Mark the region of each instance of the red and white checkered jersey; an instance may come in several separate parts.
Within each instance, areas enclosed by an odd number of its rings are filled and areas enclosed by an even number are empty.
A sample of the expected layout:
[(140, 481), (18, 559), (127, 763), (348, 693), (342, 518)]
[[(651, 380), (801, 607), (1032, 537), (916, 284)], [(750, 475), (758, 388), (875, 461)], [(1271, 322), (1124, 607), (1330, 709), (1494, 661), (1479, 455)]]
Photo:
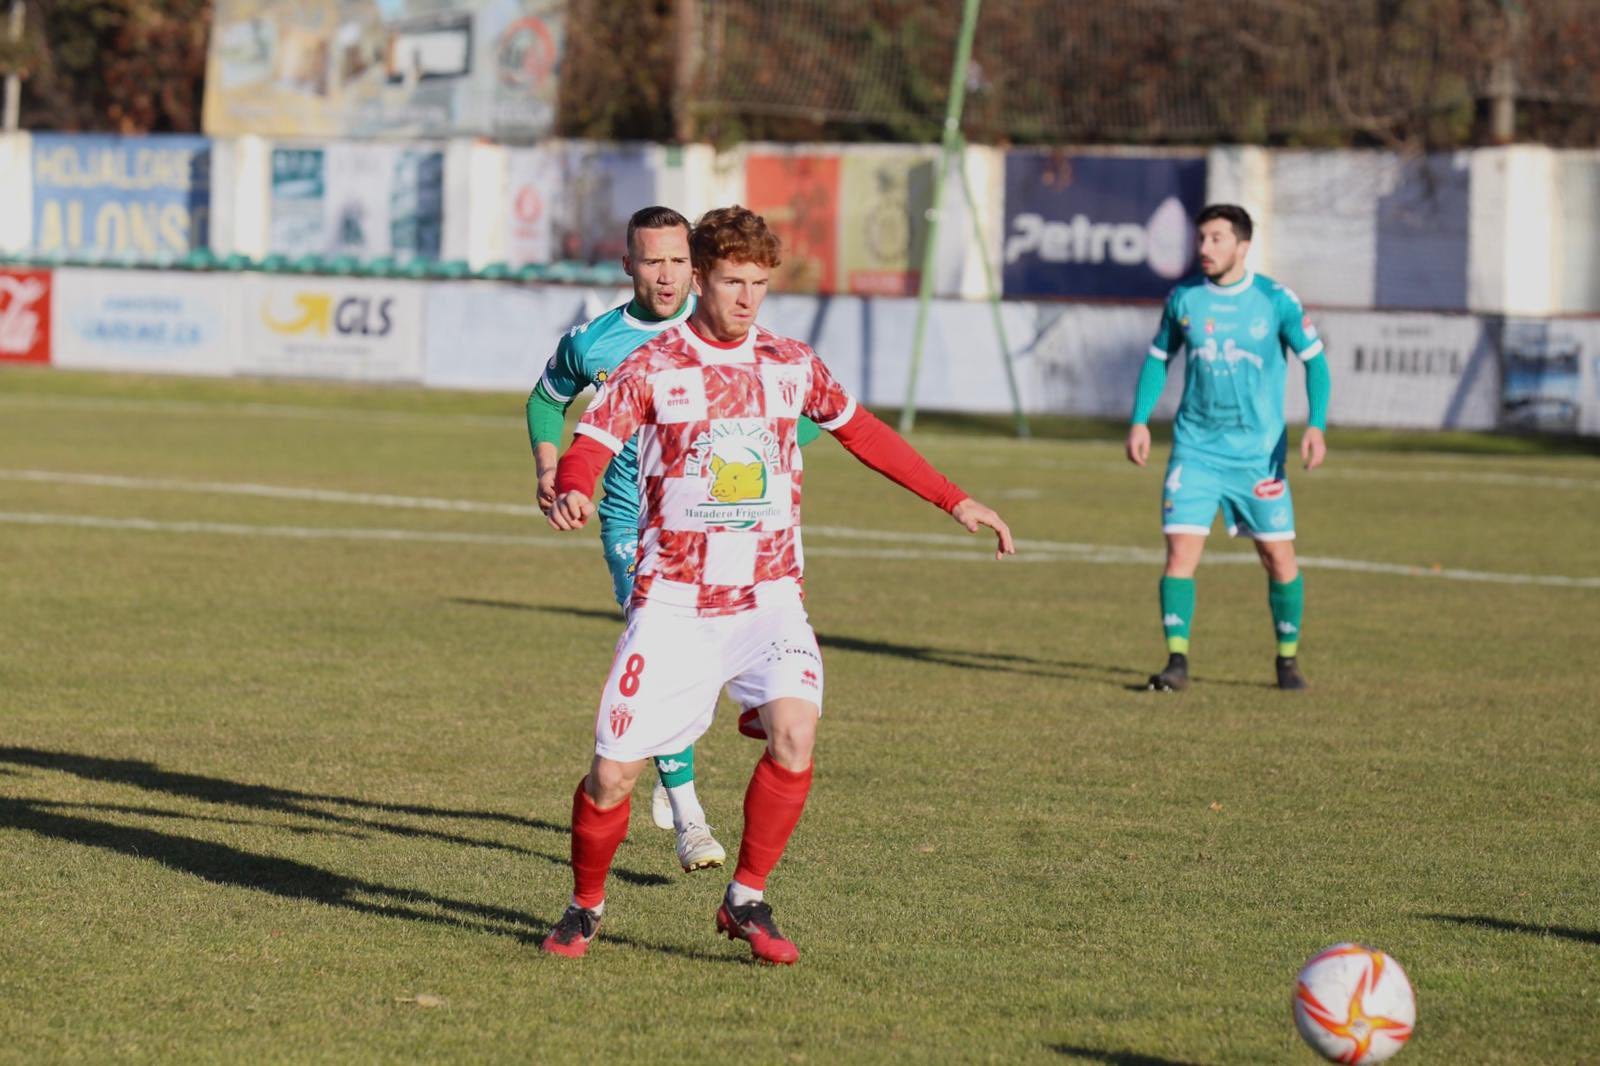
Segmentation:
[(637, 432), (640, 482), (640, 539), (631, 607), (649, 604), (701, 615), (725, 615), (785, 601), (798, 602), (804, 564), (800, 532), (802, 463), (796, 425), (802, 413), (830, 431), (847, 423), (857, 404), (807, 345), (755, 326), (738, 345), (724, 348), (706, 340), (685, 323), (661, 332), (620, 364), (598, 392), (576, 430), (616, 453)]

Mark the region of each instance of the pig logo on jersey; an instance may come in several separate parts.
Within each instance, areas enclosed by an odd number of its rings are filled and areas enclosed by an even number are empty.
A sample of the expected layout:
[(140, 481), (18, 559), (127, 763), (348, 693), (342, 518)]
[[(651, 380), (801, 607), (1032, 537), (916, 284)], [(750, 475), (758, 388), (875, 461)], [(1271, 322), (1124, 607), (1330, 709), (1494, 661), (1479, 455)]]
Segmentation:
[(707, 501), (685, 508), (687, 517), (706, 522), (708, 528), (751, 529), (759, 522), (777, 517), (789, 503), (787, 489), (781, 490), (782, 500), (771, 499), (772, 474), (779, 464), (779, 443), (765, 421), (728, 421), (713, 421), (709, 429), (699, 435), (691, 445), (685, 463), (685, 477), (703, 481)]
[(760, 499), (766, 496), (767, 469), (759, 460), (748, 462), (727, 462), (721, 456), (713, 455), (711, 462), (711, 469), (714, 475), (711, 490), (712, 497), (720, 503), (734, 503)]

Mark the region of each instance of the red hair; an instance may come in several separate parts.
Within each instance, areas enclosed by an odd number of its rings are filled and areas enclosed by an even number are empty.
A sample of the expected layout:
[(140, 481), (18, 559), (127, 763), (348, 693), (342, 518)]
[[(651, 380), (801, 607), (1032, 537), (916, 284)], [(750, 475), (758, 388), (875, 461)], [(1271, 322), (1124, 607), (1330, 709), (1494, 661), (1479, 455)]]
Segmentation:
[(708, 274), (718, 260), (725, 260), (737, 263), (753, 263), (772, 269), (781, 263), (781, 243), (777, 235), (768, 228), (763, 217), (741, 206), (735, 205), (730, 207), (715, 209), (702, 216), (690, 234), (691, 261), (693, 268), (703, 274)]

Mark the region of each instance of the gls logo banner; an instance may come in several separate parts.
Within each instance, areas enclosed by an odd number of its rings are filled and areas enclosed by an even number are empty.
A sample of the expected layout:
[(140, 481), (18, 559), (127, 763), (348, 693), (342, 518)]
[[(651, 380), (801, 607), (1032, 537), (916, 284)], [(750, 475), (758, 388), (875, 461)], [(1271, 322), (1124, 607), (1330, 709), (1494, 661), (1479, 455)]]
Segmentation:
[(1068, 156), (1045, 152), (1017, 151), (1007, 153), (1003, 290), (1006, 296), (1090, 296), (1157, 299), (1165, 296), (1175, 281), (1189, 272), (1193, 262), (1193, 218), (1204, 205), (1206, 166), (1203, 158), (1168, 157)]
[(262, 314), (264, 323), (275, 333), (286, 335), (307, 334), (323, 337), (333, 336), (383, 338), (393, 330), (392, 298), (350, 295), (341, 297), (325, 292), (302, 292), (294, 295), (291, 308), (281, 313), (274, 307), (275, 301), (270, 297), (264, 302)]

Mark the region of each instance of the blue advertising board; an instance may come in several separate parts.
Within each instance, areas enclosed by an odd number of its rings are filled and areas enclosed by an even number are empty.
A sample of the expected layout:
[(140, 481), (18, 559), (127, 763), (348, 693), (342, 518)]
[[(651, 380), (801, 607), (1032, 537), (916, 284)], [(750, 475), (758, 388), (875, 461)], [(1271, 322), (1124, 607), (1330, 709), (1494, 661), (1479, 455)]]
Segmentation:
[(32, 136), (33, 211), (33, 244), (40, 253), (86, 254), (107, 258), (145, 260), (179, 255), (208, 244), (211, 155), (211, 141), (203, 137), (176, 135), (121, 137), (112, 135), (39, 133)]
[(1005, 162), (1005, 227), (1003, 245), (1003, 289), (1005, 297), (1057, 297), (1162, 298), (1193, 266), (1193, 219), (1204, 205), (1207, 166), (1203, 157), (1071, 155), (1046, 151), (1010, 151)]

